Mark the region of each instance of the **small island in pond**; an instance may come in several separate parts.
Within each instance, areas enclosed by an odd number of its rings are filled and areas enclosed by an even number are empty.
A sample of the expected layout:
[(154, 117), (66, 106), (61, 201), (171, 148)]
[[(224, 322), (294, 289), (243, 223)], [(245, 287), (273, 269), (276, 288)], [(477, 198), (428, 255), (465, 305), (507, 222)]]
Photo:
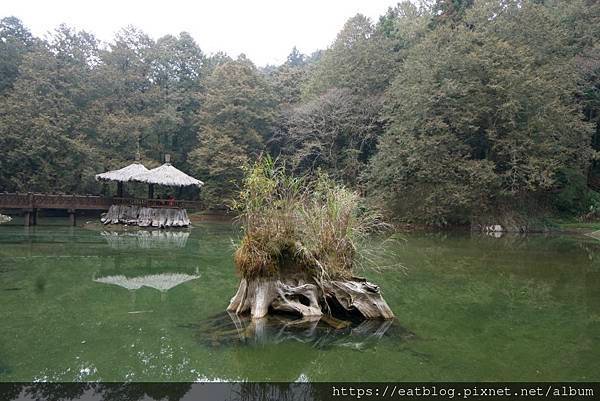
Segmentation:
[(247, 170), (239, 198), (234, 206), (238, 211), (243, 230), (243, 237), (235, 253), (235, 264), (242, 278), (236, 294), (231, 300), (227, 310), (238, 314), (250, 312), (253, 318), (263, 318), (269, 311), (299, 314), (305, 317), (319, 317), (323, 314), (344, 317), (375, 318), (392, 319), (394, 315), (382, 296), (378, 286), (354, 275), (353, 270), (358, 257), (357, 242), (363, 235), (385, 227), (378, 215), (359, 208), (360, 198), (358, 194), (336, 183), (323, 174), (314, 179), (298, 178), (288, 175), (283, 167), (266, 156)]

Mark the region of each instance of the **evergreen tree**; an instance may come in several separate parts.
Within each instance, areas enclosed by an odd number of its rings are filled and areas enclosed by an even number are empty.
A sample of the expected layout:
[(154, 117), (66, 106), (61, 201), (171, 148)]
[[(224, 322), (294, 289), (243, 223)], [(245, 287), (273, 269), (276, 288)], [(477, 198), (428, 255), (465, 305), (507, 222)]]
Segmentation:
[(203, 194), (210, 205), (222, 204), (231, 197), (242, 174), (242, 166), (263, 151), (265, 141), (271, 133), (274, 115), (274, 98), (266, 79), (246, 57), (242, 55), (236, 61), (228, 61), (223, 64), (216, 66), (205, 82), (206, 92), (201, 101), (202, 105), (198, 117), (198, 147), (190, 154), (191, 162), (197, 175), (207, 183)]
[(585, 170), (591, 155), (589, 144), (590, 126), (582, 122), (574, 96), (577, 90), (578, 76), (569, 47), (567, 29), (556, 20), (560, 14), (550, 6), (529, 3), (509, 5), (488, 1), (479, 3), (464, 16), (470, 23), (457, 26), (440, 26), (411, 52), (389, 91), (386, 112), (390, 125), (380, 146), (369, 175), (372, 193), (404, 217), (440, 225), (467, 221), (472, 217), (524, 197), (552, 189), (558, 172), (566, 165), (581, 172)]
[(24, 55), (34, 47), (35, 41), (28, 29), (24, 27), (21, 21), (15, 17), (8, 17), (0, 19), (0, 94), (11, 88), (13, 83), (17, 78), (19, 74), (19, 69)]
[(7, 190), (59, 192), (89, 192), (95, 190), (90, 184), (97, 167), (93, 153), (86, 141), (94, 135), (95, 120), (87, 111), (94, 99), (94, 91), (91, 77), (93, 66), (98, 54), (96, 39), (85, 32), (75, 32), (61, 25), (52, 36), (49, 44), (37, 46), (23, 57), (18, 78), (14, 81), (12, 90), (1, 100), (0, 115), (0, 148), (2, 152), (0, 159), (0, 188)]
[(308, 98), (321, 94), (332, 88), (346, 88), (359, 95), (366, 95), (383, 92), (396, 72), (396, 65), (391, 41), (386, 36), (379, 34), (369, 19), (363, 15), (357, 14), (356, 16), (348, 20), (330, 48), (322, 54), (318, 63), (314, 64), (304, 89), (304, 96)]

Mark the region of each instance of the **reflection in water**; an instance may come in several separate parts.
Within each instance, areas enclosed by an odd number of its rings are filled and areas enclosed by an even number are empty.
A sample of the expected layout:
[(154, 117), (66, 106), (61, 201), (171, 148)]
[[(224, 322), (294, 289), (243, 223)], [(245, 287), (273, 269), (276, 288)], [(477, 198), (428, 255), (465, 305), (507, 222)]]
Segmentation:
[(190, 233), (185, 231), (176, 231), (154, 230), (150, 231), (144, 230), (138, 230), (130, 232), (104, 231), (100, 233), (106, 240), (111, 248), (123, 250), (139, 248), (144, 249), (162, 249), (185, 248)]
[(34, 383), (30, 384), (18, 383), (2, 383), (0, 387), (0, 399), (9, 401), (14, 400), (36, 400), (59, 401), (82, 400), (122, 401), (157, 400), (177, 401), (181, 399), (189, 392), (192, 385), (188, 383)]
[(199, 327), (200, 340), (214, 347), (243, 344), (250, 345), (276, 344), (288, 341), (294, 341), (312, 345), (312, 347), (321, 349), (335, 347), (343, 347), (360, 350), (374, 345), (385, 336), (391, 336), (403, 340), (407, 340), (415, 337), (413, 333), (402, 327), (392, 320), (366, 320), (359, 322), (344, 321), (325, 316), (313, 318), (299, 318), (289, 315), (270, 315), (261, 319), (253, 319), (249, 316), (240, 316), (227, 312), (218, 315), (201, 323)]
[(187, 383), (183, 382), (149, 383), (137, 383), (133, 382), (119, 383), (87, 383), (0, 383), (0, 399), (8, 401), (35, 401), (39, 400), (54, 401), (74, 401), (78, 400), (99, 401), (188, 401), (197, 400), (228, 401), (262, 400), (267, 401), (309, 401), (325, 399), (330, 399), (331, 388), (329, 384), (315, 385), (308, 383), (253, 383), (249, 382), (209, 383)]
[(196, 269), (196, 274), (192, 275), (181, 273), (170, 273), (154, 274), (128, 278), (123, 275), (118, 275), (95, 278), (94, 281), (100, 283), (111, 284), (120, 286), (129, 290), (136, 290), (142, 287), (148, 287), (156, 289), (162, 292), (165, 292), (185, 282), (197, 279), (200, 277)]
[[(391, 308), (419, 338), (406, 341), (412, 335), (394, 323), (387, 327), (379, 322), (344, 324), (296, 320), (253, 322), (246, 318), (235, 321), (225, 314), (216, 322), (213, 314), (224, 309), (239, 284), (232, 261), (231, 238), (238, 234), (228, 225), (198, 225), (190, 232), (185, 248), (161, 249), (113, 249), (100, 231), (66, 226), (63, 219), (57, 227), (0, 225), (0, 382), (33, 381), (129, 381), (133, 382), (231, 380), (264, 381), (387, 381), (433, 379), (453, 381), (543, 380), (598, 381), (600, 324), (600, 241), (584, 236), (537, 235), (492, 237), (467, 233), (405, 234), (406, 241), (386, 244), (406, 268), (364, 272), (380, 285)], [(147, 288), (136, 289), (96, 282), (92, 279), (122, 276), (128, 278), (170, 274), (197, 276), (196, 267), (201, 268), (201, 279), (186, 282), (165, 293)], [(181, 401), (195, 400), (186, 394)]]

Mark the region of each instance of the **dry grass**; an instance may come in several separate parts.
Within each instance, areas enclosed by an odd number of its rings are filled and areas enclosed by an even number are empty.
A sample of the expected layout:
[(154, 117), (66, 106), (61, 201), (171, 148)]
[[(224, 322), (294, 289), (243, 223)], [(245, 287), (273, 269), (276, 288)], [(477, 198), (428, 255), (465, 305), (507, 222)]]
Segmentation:
[(277, 276), (283, 265), (292, 265), (320, 281), (324, 278), (350, 278), (355, 266), (360, 260), (357, 244), (368, 234), (388, 227), (381, 220), (380, 215), (361, 206), (362, 200), (358, 194), (335, 182), (322, 173), (314, 179), (293, 177), (286, 173), (285, 166), (264, 156), (253, 166), (247, 169), (240, 196), (233, 206), (239, 211), (244, 235), (235, 253), (235, 264), (244, 278)]

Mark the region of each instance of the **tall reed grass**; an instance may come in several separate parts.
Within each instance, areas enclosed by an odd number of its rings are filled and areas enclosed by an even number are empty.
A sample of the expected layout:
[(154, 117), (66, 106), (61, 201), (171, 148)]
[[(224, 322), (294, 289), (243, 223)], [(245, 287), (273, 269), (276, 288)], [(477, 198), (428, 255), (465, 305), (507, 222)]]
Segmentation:
[(232, 206), (238, 211), (244, 235), (235, 253), (235, 264), (244, 278), (269, 277), (277, 276), (284, 267), (294, 269), (298, 273), (307, 274), (317, 280), (351, 278), (354, 267), (361, 261), (359, 244), (368, 234), (389, 228), (381, 219), (380, 214), (367, 208), (359, 194), (334, 181), (323, 173), (318, 173), (315, 178), (293, 176), (286, 171), (285, 165), (267, 156), (261, 158), (252, 166), (245, 169), (245, 176), (239, 196)]

